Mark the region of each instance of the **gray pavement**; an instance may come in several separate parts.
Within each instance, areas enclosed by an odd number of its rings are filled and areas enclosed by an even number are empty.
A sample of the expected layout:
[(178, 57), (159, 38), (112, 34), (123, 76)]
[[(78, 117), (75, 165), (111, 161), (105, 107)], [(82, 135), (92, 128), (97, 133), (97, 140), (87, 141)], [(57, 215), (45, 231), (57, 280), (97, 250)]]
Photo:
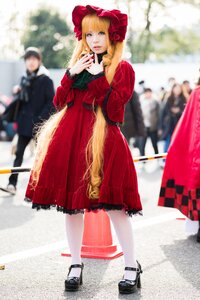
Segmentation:
[[(5, 270), (0, 270), (0, 299), (4, 300), (29, 299), (39, 300), (90, 299), (141, 299), (148, 300), (161, 299), (165, 300), (200, 299), (200, 244), (196, 243), (195, 236), (187, 237), (184, 232), (184, 221), (176, 220), (176, 210), (157, 207), (157, 202), (162, 171), (155, 160), (144, 165), (140, 163), (136, 164), (140, 192), (144, 209), (144, 217), (132, 217), (136, 245), (137, 257), (141, 264), (144, 272), (142, 276), (142, 290), (133, 295), (119, 295), (117, 285), (123, 274), (123, 257), (112, 260), (82, 259), (85, 265), (81, 290), (75, 293), (64, 293), (64, 282), (70, 262), (70, 258), (61, 256), (61, 252), (69, 249), (65, 237), (64, 215), (55, 211), (43, 211), (37, 212), (31, 209), (29, 204), (23, 201), (24, 194), (29, 174), (20, 174), (17, 196), (12, 197), (0, 191), (0, 264), (5, 263)], [(10, 154), (10, 142), (0, 142), (0, 168), (11, 166), (13, 159)], [(27, 148), (23, 165), (29, 167), (32, 163), (32, 159)], [(8, 175), (0, 175), (0, 185), (6, 186)], [(113, 233), (114, 243), (118, 243), (114, 231)]]

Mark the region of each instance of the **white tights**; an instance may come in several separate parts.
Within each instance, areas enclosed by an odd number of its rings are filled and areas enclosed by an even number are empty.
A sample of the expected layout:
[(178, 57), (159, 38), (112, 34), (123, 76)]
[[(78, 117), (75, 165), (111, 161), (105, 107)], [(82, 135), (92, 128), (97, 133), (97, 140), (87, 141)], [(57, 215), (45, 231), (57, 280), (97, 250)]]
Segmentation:
[[(115, 230), (124, 255), (125, 266), (130, 267), (137, 267), (135, 255), (134, 244), (133, 231), (130, 217), (122, 210), (118, 211), (119, 210), (109, 210), (108, 214), (113, 224)], [(81, 264), (81, 251), (83, 232), (84, 222), (83, 218), (83, 214), (79, 213), (80, 214), (70, 215), (66, 214), (66, 229), (67, 237), (71, 255), (71, 264)], [(123, 278), (133, 280), (135, 279), (136, 273), (132, 271), (125, 271)], [(73, 268), (70, 273), (70, 276), (80, 276), (81, 268)]]

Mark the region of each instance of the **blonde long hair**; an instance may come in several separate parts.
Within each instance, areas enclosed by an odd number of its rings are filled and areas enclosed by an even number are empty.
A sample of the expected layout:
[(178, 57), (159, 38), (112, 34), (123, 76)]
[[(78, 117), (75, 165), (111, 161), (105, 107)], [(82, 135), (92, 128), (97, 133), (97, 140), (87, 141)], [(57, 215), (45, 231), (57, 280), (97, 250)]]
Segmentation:
[[(86, 41), (86, 33), (90, 31), (101, 31), (105, 32), (107, 41), (107, 52), (103, 57), (103, 63), (105, 67), (105, 75), (107, 80), (111, 85), (117, 66), (121, 60), (123, 49), (123, 42), (118, 42), (115, 44), (111, 43), (109, 39), (109, 35), (108, 31), (110, 23), (110, 19), (96, 16), (96, 14), (93, 14), (84, 16), (82, 23), (82, 40), (78, 41), (69, 64), (69, 68), (73, 66), (81, 56), (91, 51)], [(95, 116), (95, 121), (91, 137), (86, 148), (86, 155), (87, 169), (84, 178), (89, 178), (88, 189), (88, 197), (91, 199), (98, 199), (100, 187), (103, 177), (103, 165), (104, 147), (106, 136), (107, 125), (101, 109), (102, 108), (98, 107)], [(37, 151), (32, 173), (32, 178), (33, 188), (37, 185), (41, 169), (49, 146), (60, 122), (67, 111), (67, 105), (62, 110), (56, 113), (47, 120), (38, 132), (37, 137), (38, 150)]]

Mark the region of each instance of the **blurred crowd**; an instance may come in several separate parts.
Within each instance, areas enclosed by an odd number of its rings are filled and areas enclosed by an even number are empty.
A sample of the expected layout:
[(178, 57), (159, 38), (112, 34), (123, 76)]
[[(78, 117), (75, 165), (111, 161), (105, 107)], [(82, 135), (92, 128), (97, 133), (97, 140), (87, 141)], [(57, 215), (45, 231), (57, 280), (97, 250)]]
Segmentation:
[[(155, 154), (158, 154), (158, 142), (163, 141), (164, 146), (162, 152), (167, 152), (174, 129), (184, 110), (186, 104), (192, 91), (191, 83), (187, 80), (179, 82), (173, 77), (169, 77), (166, 88), (162, 87), (156, 92), (151, 89), (151, 87), (146, 86), (144, 80), (139, 82), (139, 90), (134, 92), (131, 99), (127, 105), (125, 111), (125, 116), (124, 123), (121, 128), (124, 135), (129, 143), (134, 139), (133, 146), (138, 148), (141, 156), (145, 155), (145, 148), (148, 137), (151, 141)], [(195, 81), (194, 86), (200, 85), (200, 80), (198, 77)]]

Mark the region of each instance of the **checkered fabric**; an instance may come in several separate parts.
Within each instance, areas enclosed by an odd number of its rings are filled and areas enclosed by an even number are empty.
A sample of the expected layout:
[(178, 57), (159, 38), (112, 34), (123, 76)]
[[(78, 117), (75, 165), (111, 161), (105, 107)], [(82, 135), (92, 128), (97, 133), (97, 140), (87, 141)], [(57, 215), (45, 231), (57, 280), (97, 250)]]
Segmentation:
[(179, 185), (176, 184), (174, 179), (170, 179), (165, 183), (163, 182), (161, 187), (159, 199), (158, 204), (160, 206), (176, 208), (183, 214), (187, 217), (192, 220), (200, 220), (200, 188), (194, 189), (188, 189), (187, 187)]

